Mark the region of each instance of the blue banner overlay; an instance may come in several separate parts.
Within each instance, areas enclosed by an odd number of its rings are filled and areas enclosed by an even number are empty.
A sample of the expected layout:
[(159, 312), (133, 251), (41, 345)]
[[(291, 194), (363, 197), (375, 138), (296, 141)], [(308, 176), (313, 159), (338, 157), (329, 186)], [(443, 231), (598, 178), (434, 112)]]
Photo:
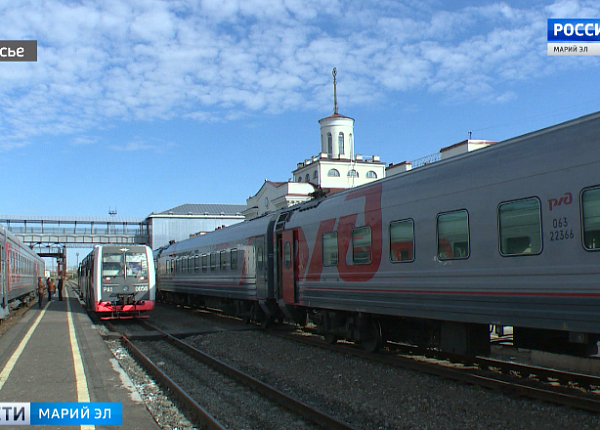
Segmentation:
[(547, 39), (548, 43), (555, 42), (600, 42), (600, 19), (548, 19), (547, 30)]
[(0, 405), (0, 425), (122, 425), (123, 418), (122, 409), (122, 403), (96, 402), (86, 403), (66, 402), (30, 403), (2, 402)]

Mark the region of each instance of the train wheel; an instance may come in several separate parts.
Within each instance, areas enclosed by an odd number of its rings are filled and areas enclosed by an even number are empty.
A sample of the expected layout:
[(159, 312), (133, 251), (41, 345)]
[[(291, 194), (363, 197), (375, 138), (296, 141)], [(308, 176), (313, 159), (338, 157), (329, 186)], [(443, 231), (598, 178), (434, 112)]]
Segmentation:
[(371, 353), (375, 352), (381, 348), (383, 341), (381, 331), (381, 327), (378, 321), (372, 319), (367, 325), (364, 330), (361, 334), (361, 340), (360, 344), (364, 350)]

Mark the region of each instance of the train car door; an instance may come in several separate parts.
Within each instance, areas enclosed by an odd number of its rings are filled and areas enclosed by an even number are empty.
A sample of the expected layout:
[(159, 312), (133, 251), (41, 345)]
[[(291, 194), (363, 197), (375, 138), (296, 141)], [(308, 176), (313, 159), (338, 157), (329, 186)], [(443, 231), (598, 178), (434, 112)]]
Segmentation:
[(281, 278), (283, 293), (283, 301), (286, 303), (296, 303), (298, 298), (297, 283), (297, 275), (298, 271), (297, 264), (297, 239), (298, 235), (297, 230), (288, 230), (281, 233), (281, 251), (280, 256)]
[(253, 245), (255, 256), (256, 284), (257, 293), (257, 297), (267, 297), (267, 262), (265, 259), (266, 254), (265, 245), (265, 240), (264, 236), (260, 236), (253, 239)]

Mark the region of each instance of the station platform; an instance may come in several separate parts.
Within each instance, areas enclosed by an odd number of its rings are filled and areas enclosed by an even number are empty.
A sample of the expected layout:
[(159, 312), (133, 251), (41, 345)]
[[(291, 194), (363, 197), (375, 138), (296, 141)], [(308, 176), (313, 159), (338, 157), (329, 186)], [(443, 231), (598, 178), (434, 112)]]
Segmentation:
[(65, 296), (61, 302), (56, 296), (50, 304), (45, 296), (40, 310), (36, 301), (30, 308), (0, 339), (0, 402), (117, 402), (123, 405), (123, 425), (63, 425), (31, 426), (35, 428), (62, 429), (160, 429), (113, 355), (70, 288), (65, 288)]

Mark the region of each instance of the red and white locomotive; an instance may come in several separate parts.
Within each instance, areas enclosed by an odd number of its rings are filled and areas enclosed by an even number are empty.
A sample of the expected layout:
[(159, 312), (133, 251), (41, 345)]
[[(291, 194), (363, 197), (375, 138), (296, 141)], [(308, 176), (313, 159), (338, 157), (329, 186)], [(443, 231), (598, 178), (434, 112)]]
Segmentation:
[(285, 318), (301, 323), (313, 322), (328, 341), (344, 338), (357, 341), (373, 351), (387, 340), (407, 341), (466, 354), (485, 354), (489, 349), (489, 325), (514, 327), (514, 343), (519, 346), (582, 355), (596, 353), (600, 333), (600, 127), (600, 112), (515, 138), (482, 149), (292, 207), (175, 244), (156, 252), (158, 293), (165, 300), (214, 307), (264, 323)]
[(154, 262), (151, 249), (147, 246), (141, 245), (97, 245), (83, 260), (78, 269), (78, 287), (87, 309), (95, 313), (102, 319), (117, 319), (146, 318), (154, 308), (155, 298), (155, 283)]
[(0, 319), (5, 318), (10, 311), (11, 307), (15, 307), (22, 303), (27, 303), (35, 297), (38, 277), (43, 277), (45, 273), (45, 261), (28, 247), (23, 245), (19, 239), (13, 234), (0, 225)]

